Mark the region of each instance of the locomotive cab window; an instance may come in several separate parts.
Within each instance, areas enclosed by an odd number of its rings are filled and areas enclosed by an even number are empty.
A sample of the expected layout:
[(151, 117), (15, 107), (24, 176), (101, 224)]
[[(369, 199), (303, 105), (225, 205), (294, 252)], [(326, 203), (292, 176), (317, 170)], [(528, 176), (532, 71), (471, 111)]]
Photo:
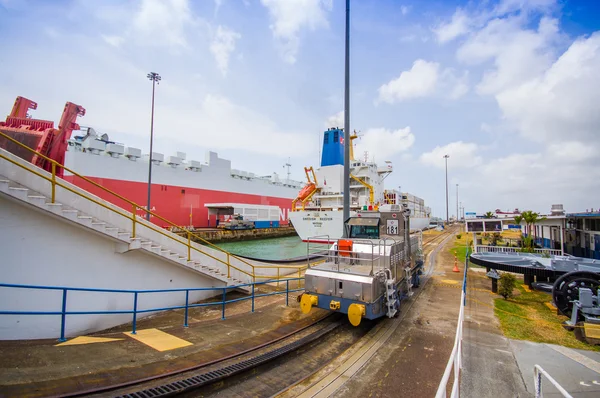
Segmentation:
[(354, 225), (356, 226), (352, 226), (351, 231), (350, 237), (352, 238), (375, 239), (379, 238), (379, 227), (375, 226), (364, 226), (360, 225), (360, 226)]
[(349, 235), (347, 235), (351, 238), (364, 239), (378, 239), (380, 232), (380, 222), (379, 218), (353, 217), (347, 223)]

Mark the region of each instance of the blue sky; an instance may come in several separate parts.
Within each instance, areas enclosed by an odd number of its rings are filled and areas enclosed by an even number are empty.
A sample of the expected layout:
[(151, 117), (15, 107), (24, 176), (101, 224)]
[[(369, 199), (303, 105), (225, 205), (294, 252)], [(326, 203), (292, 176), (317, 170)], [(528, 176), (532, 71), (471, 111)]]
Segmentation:
[[(600, 172), (597, 167), (600, 85), (600, 1), (508, 0), (478, 2), (440, 1), (353, 0), (351, 8), (351, 128), (362, 132), (355, 152), (380, 162), (391, 160), (396, 171), (386, 180), (386, 187), (399, 187), (424, 198), (436, 215), (445, 217), (444, 154), (449, 154), (450, 215), (456, 213), (456, 183), (466, 211), (521, 208), (547, 212), (551, 204), (563, 203), (568, 212), (600, 207)], [(0, 0), (0, 44), (5, 56), (0, 63), (0, 108), (8, 112), (16, 96), (22, 95), (39, 103), (33, 117), (57, 120), (66, 100), (81, 104), (88, 111), (79, 123), (109, 134), (111, 139), (148, 151), (151, 84), (145, 75), (154, 70), (164, 78), (156, 90), (155, 150), (169, 155), (178, 150), (188, 152), (188, 158), (203, 160), (205, 150), (213, 150), (232, 161), (233, 167), (261, 174), (285, 173), (283, 165), (291, 158), (293, 179), (302, 179), (304, 166), (317, 165), (322, 130), (343, 120), (344, 0), (206, 0), (56, 1)]]

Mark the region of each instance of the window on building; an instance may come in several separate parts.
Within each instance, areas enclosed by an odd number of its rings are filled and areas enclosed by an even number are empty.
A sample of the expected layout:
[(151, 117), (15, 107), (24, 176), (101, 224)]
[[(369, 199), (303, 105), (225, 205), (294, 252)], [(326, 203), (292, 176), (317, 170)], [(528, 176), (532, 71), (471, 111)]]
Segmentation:
[(334, 131), (333, 142), (336, 143), (338, 142), (338, 135), (339, 135), (338, 131)]
[(328, 144), (329, 133), (326, 132), (324, 136), (324, 144)]

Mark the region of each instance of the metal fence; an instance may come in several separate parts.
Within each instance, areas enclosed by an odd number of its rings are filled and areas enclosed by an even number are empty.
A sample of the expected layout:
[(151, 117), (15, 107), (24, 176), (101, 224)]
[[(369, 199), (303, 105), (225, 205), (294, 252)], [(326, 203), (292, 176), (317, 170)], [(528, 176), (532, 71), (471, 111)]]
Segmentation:
[[(491, 252), (500, 253), (514, 253), (519, 252), (519, 248), (514, 247), (496, 246), (491, 246), (475, 245), (475, 253)], [(534, 253), (539, 254), (556, 255), (561, 256), (561, 250), (542, 248), (534, 248)]]
[[(30, 289), (45, 290), (57, 290), (62, 291), (61, 309), (56, 311), (22, 311), (0, 310), (0, 315), (55, 316), (60, 316), (61, 328), (59, 341), (65, 341), (66, 317), (74, 315), (99, 315), (132, 314), (132, 334), (136, 334), (137, 320), (138, 314), (171, 310), (184, 309), (183, 327), (188, 327), (188, 313), (190, 308), (214, 306), (221, 306), (222, 310), (221, 320), (224, 320), (226, 315), (226, 305), (240, 301), (251, 300), (251, 312), (255, 311), (255, 299), (275, 295), (286, 295), (286, 306), (289, 306), (289, 293), (305, 290), (299, 287), (303, 278), (291, 278), (250, 283), (224, 287), (196, 288), (163, 289), (151, 290), (129, 290), (85, 288), (10, 284), (0, 283), (0, 288)], [(94, 311), (69, 311), (67, 307), (67, 298), (70, 291), (102, 293), (123, 294), (132, 294), (132, 310)], [(180, 292), (185, 295), (185, 305), (180, 305), (156, 308), (138, 309), (138, 299), (140, 295), (163, 293)], [(190, 292), (197, 291), (215, 291), (220, 292), (221, 301), (199, 303), (189, 303)], [(252, 293), (248, 296), (227, 300), (226, 293), (238, 288), (252, 286)], [(285, 284), (285, 290), (277, 290), (273, 292), (256, 294), (256, 286), (268, 284), (269, 283)], [(290, 281), (298, 281), (298, 288), (290, 290)]]
[(460, 304), (460, 308), (454, 346), (451, 353), (441, 381), (436, 394), (436, 398), (446, 397), (447, 385), (452, 371), (453, 371), (454, 377), (451, 394), (451, 397), (459, 397), (460, 374), (460, 370), (462, 366), (462, 337), (464, 316), (464, 312), (466, 304), (466, 297), (469, 249), (467, 248), (463, 278), (462, 290)]

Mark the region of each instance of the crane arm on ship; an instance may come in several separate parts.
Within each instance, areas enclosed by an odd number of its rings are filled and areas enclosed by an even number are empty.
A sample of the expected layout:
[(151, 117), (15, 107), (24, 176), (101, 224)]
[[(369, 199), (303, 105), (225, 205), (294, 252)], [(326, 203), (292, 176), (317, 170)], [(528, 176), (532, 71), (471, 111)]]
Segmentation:
[(374, 191), (373, 186), (369, 184), (355, 176), (351, 174), (350, 173), (350, 177), (364, 186), (369, 189), (369, 201), (372, 205), (374, 201)]
[(18, 96), (16, 99), (10, 114), (9, 113), (9, 117), (23, 118), (27, 118), (27, 111), (30, 109), (34, 110), (37, 109), (37, 103), (24, 97)]
[(67, 142), (71, 137), (73, 130), (79, 130), (80, 128), (76, 121), (78, 116), (84, 116), (86, 112), (82, 106), (70, 102), (66, 102), (58, 127), (58, 132), (54, 138), (53, 142), (48, 155), (51, 159), (54, 159), (63, 165), (67, 146)]

